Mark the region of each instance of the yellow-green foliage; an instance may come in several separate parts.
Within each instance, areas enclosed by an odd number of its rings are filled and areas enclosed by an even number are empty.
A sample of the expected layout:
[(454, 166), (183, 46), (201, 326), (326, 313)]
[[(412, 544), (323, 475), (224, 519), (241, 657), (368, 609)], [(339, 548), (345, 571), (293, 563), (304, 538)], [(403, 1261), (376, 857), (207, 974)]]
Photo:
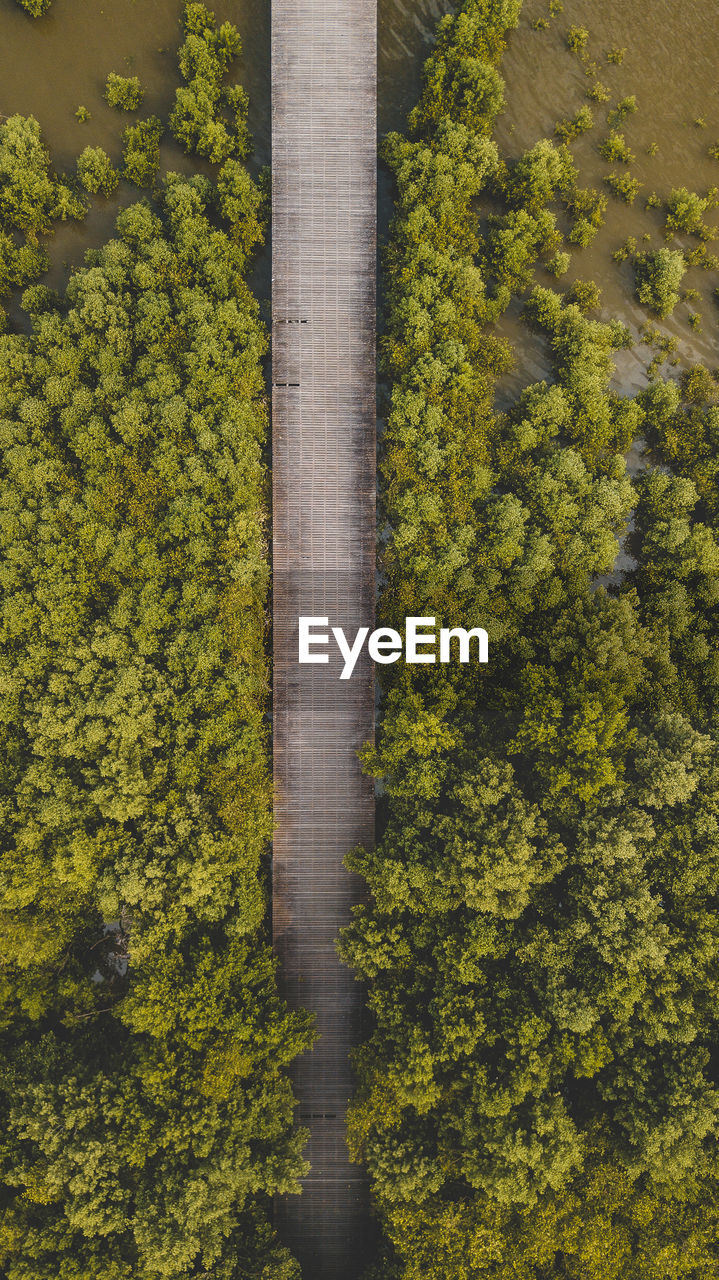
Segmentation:
[(152, 189), (158, 173), (160, 161), (160, 143), (164, 129), (162, 122), (158, 117), (153, 116), (127, 128), (124, 132), (122, 141), (123, 149), (124, 175), (129, 181), (142, 188)]
[(109, 158), (102, 148), (86, 147), (78, 158), (77, 165), (78, 178), (84, 189), (92, 194), (101, 194), (108, 198), (117, 187), (119, 182), (119, 174), (114, 168)]
[(61, 179), (52, 172), (49, 153), (42, 141), (39, 124), (34, 118), (14, 115), (0, 121), (0, 298), (40, 276), (50, 264), (47, 255), (40, 243), (40, 237), (51, 233), (55, 220), (81, 219), (85, 216), (86, 206), (80, 197)]
[(16, 0), (26, 11), (31, 16), (36, 18), (42, 16), (50, 7), (52, 0)]
[(245, 157), (249, 148), (249, 136), (247, 128), (247, 96), (240, 85), (223, 83), (233, 58), (241, 51), (241, 41), (236, 28), (228, 22), (217, 28), (212, 14), (201, 4), (188, 3), (185, 8), (184, 24), (185, 40), (179, 52), (180, 71), (186, 84), (176, 91), (175, 104), (170, 120), (171, 131), (187, 152), (201, 155), (218, 164), (232, 157)]
[[(383, 623), (400, 629), (405, 615), (433, 615), (445, 625), (484, 626), (490, 635), (490, 666), (389, 666), (382, 671), (382, 718), (376, 747), (364, 752), (365, 768), (382, 782), (377, 847), (350, 855), (371, 893), (343, 937), (343, 954), (368, 984), (374, 1028), (359, 1056), (359, 1089), (350, 1114), (350, 1147), (367, 1168), (391, 1249), (376, 1274), (394, 1280), (661, 1280), (702, 1280), (717, 1268), (716, 1141), (719, 1134), (716, 896), (719, 885), (718, 616), (719, 543), (705, 516), (713, 511), (714, 386), (698, 374), (676, 395), (661, 384), (636, 401), (613, 394), (614, 353), (631, 342), (622, 325), (590, 319), (597, 289), (531, 289), (537, 259), (562, 253), (553, 204), (565, 202), (581, 244), (601, 222), (606, 198), (578, 188), (569, 153), (544, 140), (509, 165), (490, 137), (503, 90), (495, 63), (516, 8), (467, 0), (457, 15), (443, 21), (408, 136), (391, 135), (384, 151), (397, 183), (396, 209), (386, 261), (386, 309), (382, 358), (391, 393), (381, 457)], [(493, 389), (510, 353), (490, 328), (516, 293), (524, 297), (524, 317), (549, 352), (552, 376), (531, 385), (500, 415)], [(645, 425), (670, 462), (692, 470), (698, 485), (653, 469), (630, 484), (623, 456)], [(641, 564), (620, 584), (603, 586), (634, 507)]]
[(679, 300), (679, 287), (687, 269), (682, 252), (663, 248), (655, 252), (643, 253), (635, 256), (634, 265), (636, 291), (638, 299), (660, 317), (665, 317), (671, 314)]
[[(204, 177), (167, 176), (156, 195), (121, 211), (115, 236), (72, 275), (64, 297), (35, 284), (23, 295), (31, 331), (0, 337), (0, 432), (3, 474), (0, 531), (4, 604), (0, 640), (4, 854), (0, 875), (0, 923), (3, 951), (0, 1005), (2, 1035), (0, 1269), (7, 1280), (186, 1280), (188, 1276), (297, 1278), (297, 1265), (273, 1237), (266, 1197), (295, 1189), (304, 1167), (286, 1066), (310, 1042), (307, 1019), (279, 1001), (265, 923), (272, 803), (268, 751), (266, 392), (262, 369), (268, 337), (245, 279), (251, 253), (263, 238), (261, 193), (237, 160), (229, 160), (216, 187)], [(15, 118), (2, 127), (3, 215), (29, 238), (47, 230), (66, 190), (51, 177), (35, 124)], [(87, 189), (110, 189), (117, 177), (103, 152), (89, 147), (77, 165)], [(23, 162), (12, 166), (18, 137), (26, 145)]]
[[(291, 1187), (301, 1166), (291, 1127), (292, 1098), (282, 1068), (307, 1039), (303, 1019), (281, 1009), (261, 928), (265, 904), (262, 867), (272, 831), (265, 717), (269, 673), (264, 649), (267, 583), (263, 447), (267, 421), (261, 363), (267, 339), (243, 277), (247, 256), (239, 243), (207, 220), (212, 190), (204, 179), (169, 180), (159, 210), (136, 204), (120, 214), (117, 236), (72, 278), (62, 306), (38, 287), (28, 298), (34, 335), (3, 338), (1, 401), (5, 610), (2, 641), (6, 846), (2, 891), (7, 1129), (14, 1143), (6, 1177), (29, 1193), (8, 1210), (9, 1231), (39, 1231), (49, 1260), (59, 1230), (92, 1275), (97, 1234), (113, 1266), (128, 1258), (132, 1276), (185, 1276), (188, 1267), (221, 1261), (237, 1213), (260, 1187), (270, 1193)], [(7, 1249), (6, 1275), (22, 1275), (28, 1244)], [(115, 1154), (96, 1167), (91, 1155), (96, 1145)], [(37, 1203), (50, 1205), (39, 1230)], [(116, 961), (129, 951), (128, 978)]]
[(105, 96), (108, 103), (119, 110), (133, 111), (138, 109), (143, 99), (144, 93), (138, 76), (126, 77), (111, 72), (106, 79)]

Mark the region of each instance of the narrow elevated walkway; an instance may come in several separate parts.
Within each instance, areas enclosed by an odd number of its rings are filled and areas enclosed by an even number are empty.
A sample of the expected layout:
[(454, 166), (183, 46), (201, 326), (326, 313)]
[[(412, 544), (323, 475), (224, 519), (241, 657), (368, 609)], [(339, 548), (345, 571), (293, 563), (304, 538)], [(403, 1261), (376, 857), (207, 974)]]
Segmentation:
[(336, 957), (335, 940), (362, 888), (342, 865), (347, 850), (374, 837), (373, 787), (361, 775), (355, 752), (373, 733), (373, 687), (370, 667), (359, 663), (351, 680), (340, 682), (337, 649), (332, 641), (328, 665), (298, 665), (298, 616), (322, 617), (352, 636), (360, 625), (372, 626), (374, 604), (375, 524), (376, 0), (272, 0), (273, 229), (273, 368), (274, 760), (277, 826), (273, 859), (273, 926), (284, 994), (291, 1004), (314, 1011), (320, 1040), (299, 1060), (294, 1073), (300, 1120), (311, 1132), (307, 1155), (312, 1167), (300, 1197), (286, 1197), (275, 1206), (280, 1235), (301, 1260), (304, 1280), (354, 1280), (361, 1268), (369, 1227), (366, 1186), (360, 1168), (349, 1163), (345, 1139), (345, 1110), (353, 1087), (348, 1054), (361, 1035), (362, 991)]

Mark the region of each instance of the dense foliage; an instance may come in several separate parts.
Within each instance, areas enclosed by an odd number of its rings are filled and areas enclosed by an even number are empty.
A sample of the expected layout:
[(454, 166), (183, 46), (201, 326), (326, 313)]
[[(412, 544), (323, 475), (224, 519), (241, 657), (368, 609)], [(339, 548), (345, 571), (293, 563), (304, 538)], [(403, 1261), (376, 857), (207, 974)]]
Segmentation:
[(85, 190), (91, 194), (101, 194), (106, 197), (110, 196), (118, 186), (119, 176), (109, 157), (101, 147), (86, 147), (78, 158), (77, 165), (78, 179)]
[(637, 255), (634, 265), (637, 298), (660, 317), (666, 317), (671, 314), (679, 300), (679, 287), (686, 272), (686, 266), (683, 254), (679, 251), (662, 248), (657, 251)]
[[(178, 1280), (211, 1275), (214, 1280), (290, 1280), (298, 1271), (268, 1225), (267, 1197), (297, 1188), (303, 1137), (292, 1128), (293, 1098), (285, 1067), (310, 1039), (306, 1016), (288, 1012), (279, 1000), (265, 927), (266, 863), (272, 824), (267, 732), (267, 595), (265, 330), (244, 276), (263, 231), (261, 194), (235, 159), (217, 180), (168, 174), (155, 196), (121, 211), (115, 237), (74, 273), (62, 298), (35, 284), (23, 296), (32, 331), (0, 338), (0, 433), (2, 437), (2, 800), (6, 841), (0, 877), (2, 937), (0, 1111), (0, 1269), (7, 1280)], [(66, 198), (49, 171), (34, 124), (13, 119), (2, 129), (6, 156), (14, 138), (29, 139), (28, 160), (0, 190), (12, 226), (27, 234), (44, 229)], [(88, 147), (77, 168), (89, 191), (113, 185), (103, 151)]]
[[(382, 729), (365, 765), (383, 783), (378, 844), (349, 858), (372, 892), (342, 940), (345, 956), (367, 982), (375, 1029), (358, 1056), (360, 1086), (349, 1123), (353, 1151), (367, 1166), (390, 1247), (380, 1274), (408, 1280), (661, 1280), (719, 1275), (717, 1054), (719, 822), (716, 722), (719, 543), (713, 529), (717, 415), (713, 380), (695, 371), (681, 389), (658, 380), (636, 401), (611, 392), (614, 352), (630, 342), (625, 329), (590, 318), (597, 291), (580, 284), (564, 295), (532, 284), (537, 259), (562, 251), (553, 203), (583, 207), (569, 153), (545, 140), (509, 165), (490, 138), (503, 93), (497, 58), (521, 7), (510, 0), (467, 0), (456, 15), (443, 20), (407, 136), (391, 135), (384, 151), (397, 183), (396, 211), (386, 265), (387, 313), (381, 358), (392, 392), (382, 453), (382, 621), (400, 630), (407, 614), (434, 615), (440, 625), (485, 626), (490, 635), (490, 666), (391, 666), (382, 672)], [(494, 410), (494, 384), (509, 355), (490, 327), (516, 292), (551, 354), (553, 379), (529, 386), (506, 414)], [(630, 484), (623, 456), (642, 429), (680, 475), (649, 467)], [(633, 509), (638, 568), (614, 586), (609, 576)], [(484, 195), (492, 216), (479, 217)]]
[[(585, 106), (522, 155), (504, 159), (492, 137), (505, 94), (498, 63), (522, 0), (468, 0), (443, 23), (406, 136), (391, 134), (383, 150), (398, 192), (386, 267), (387, 310), (381, 357), (391, 396), (381, 460), (383, 622), (399, 629), (408, 613), (489, 630), (491, 667), (390, 667), (382, 674), (382, 731), (364, 764), (383, 783), (378, 847), (350, 855), (371, 890), (341, 945), (368, 988), (374, 1028), (358, 1057), (360, 1086), (349, 1123), (352, 1148), (369, 1170), (387, 1241), (382, 1280), (691, 1280), (719, 1275), (718, 890), (719, 388), (701, 365), (676, 382), (657, 377), (635, 401), (613, 394), (614, 354), (631, 342), (622, 325), (596, 321), (597, 286), (546, 287), (603, 223), (607, 194), (581, 187), (568, 144), (595, 125)], [(264, 923), (271, 800), (268, 770), (265, 333), (244, 276), (262, 233), (262, 192), (248, 174), (247, 96), (227, 79), (239, 35), (195, 3), (186, 6), (178, 88), (168, 127), (186, 152), (220, 166), (213, 180), (160, 175), (163, 121), (153, 116), (124, 130), (122, 176), (153, 195), (121, 213), (115, 238), (74, 275), (63, 298), (35, 284), (24, 297), (32, 332), (0, 337), (0, 430), (3, 442), (2, 800), (8, 845), (1, 873), (0, 1269), (7, 1280), (291, 1280), (298, 1270), (270, 1229), (266, 1197), (295, 1188), (303, 1167), (285, 1066), (309, 1041), (308, 1023), (279, 1002)], [(14, 116), (0, 124), (0, 291), (6, 295), (38, 279), (48, 262), (40, 241), (58, 218), (84, 216), (85, 201), (53, 172), (35, 120)], [(517, 299), (553, 370), (499, 414), (494, 393), (513, 356), (493, 327)], [(637, 251), (631, 248), (638, 301), (662, 317), (672, 312), (692, 250)], [(663, 204), (665, 233), (709, 239), (707, 198), (677, 187)], [(77, 161), (84, 191), (110, 197), (121, 177), (101, 147), (87, 146)], [(626, 97), (610, 113), (600, 155), (620, 167), (635, 159), (621, 129), (637, 103)], [(105, 96), (119, 110), (140, 107), (139, 80), (110, 75)], [(653, 462), (630, 482), (623, 455), (642, 432)], [(640, 185), (623, 167), (605, 177), (608, 191), (631, 203)], [(611, 573), (631, 516), (633, 568), (621, 581)], [(574, 25), (565, 41), (583, 59), (590, 33)], [(49, 0), (19, 0), (36, 17)]]
[(107, 78), (105, 89), (105, 96), (108, 104), (119, 110), (134, 111), (138, 109), (142, 102), (144, 93), (138, 76), (127, 77), (121, 76), (115, 73), (110, 73)]
[(169, 121), (172, 133), (188, 153), (196, 153), (218, 164), (233, 157), (245, 158), (249, 145), (247, 122), (247, 96), (240, 85), (223, 83), (231, 60), (242, 50), (239, 34), (231, 23), (224, 23), (218, 28), (202, 4), (188, 3), (184, 18), (185, 40), (180, 50), (179, 65), (185, 84), (176, 91), (175, 105)]
[(152, 189), (158, 173), (160, 164), (160, 142), (165, 128), (159, 117), (152, 116), (124, 130), (122, 142), (124, 176), (138, 187)]
[[(32, 117), (14, 115), (0, 121), (0, 298), (36, 279), (47, 270), (50, 261), (39, 239), (51, 231), (55, 220), (80, 219), (86, 215), (86, 205), (64, 180), (57, 177), (52, 170), (49, 154), (42, 141), (38, 122)], [(0, 330), (3, 326), (4, 312), (0, 307)]]

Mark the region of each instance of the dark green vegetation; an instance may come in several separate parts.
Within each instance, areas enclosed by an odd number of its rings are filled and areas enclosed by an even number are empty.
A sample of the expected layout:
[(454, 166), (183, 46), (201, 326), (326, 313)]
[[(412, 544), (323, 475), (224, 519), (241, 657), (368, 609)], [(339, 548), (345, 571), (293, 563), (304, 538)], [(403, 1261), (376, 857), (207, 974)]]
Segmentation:
[[(72, 276), (64, 297), (35, 284), (23, 296), (32, 331), (0, 338), (0, 428), (3, 450), (2, 780), (6, 841), (2, 885), (0, 1269), (7, 1280), (200, 1280), (289, 1280), (297, 1270), (268, 1225), (268, 1196), (295, 1188), (303, 1168), (286, 1065), (309, 1041), (306, 1019), (280, 1004), (264, 923), (271, 802), (266, 715), (269, 678), (267, 657), (266, 398), (261, 363), (268, 344), (257, 304), (245, 282), (250, 253), (263, 236), (262, 194), (235, 158), (214, 179), (168, 175), (156, 181), (152, 154), (154, 196), (122, 210), (115, 237)], [(31, 242), (70, 201), (66, 188), (52, 177), (32, 121), (4, 124), (0, 197), (6, 224)], [(87, 148), (77, 166), (88, 190), (111, 188), (116, 178), (99, 148)], [(198, 24), (208, 47), (215, 39), (211, 14), (195, 5), (188, 10), (188, 45)]]
[[(390, 135), (384, 151), (397, 183), (396, 213), (386, 260), (387, 311), (381, 358), (391, 393), (381, 464), (382, 521), (391, 534), (382, 555), (381, 620), (401, 630), (405, 615), (435, 615), (438, 625), (484, 625), (490, 633), (490, 666), (384, 667), (381, 731), (365, 765), (383, 784), (377, 849), (350, 855), (372, 894), (343, 938), (344, 955), (368, 984), (374, 1028), (358, 1059), (360, 1086), (350, 1119), (353, 1150), (369, 1169), (388, 1244), (378, 1275), (406, 1280), (696, 1280), (719, 1275), (718, 1046), (719, 755), (717, 748), (719, 553), (716, 494), (719, 399), (713, 376), (696, 368), (678, 385), (655, 378), (637, 400), (611, 393), (614, 353), (632, 342), (624, 327), (591, 319), (597, 287), (580, 283), (563, 295), (534, 283), (536, 264), (561, 252), (557, 204), (585, 219), (588, 209), (567, 150), (544, 141), (508, 165), (490, 137), (504, 91), (498, 65), (506, 33), (518, 20), (520, 0), (466, 0), (456, 16), (443, 20), (407, 136)], [(524, 318), (551, 352), (552, 378), (529, 386), (506, 413), (494, 410), (495, 383), (511, 355), (491, 328), (517, 292), (524, 298)], [(606, 585), (630, 511), (634, 510), (636, 569)], [(630, 484), (623, 455), (644, 431), (663, 466), (649, 467)], [(676, 192), (668, 212), (675, 223), (699, 211)], [(581, 53), (587, 33), (573, 28), (568, 43)]]

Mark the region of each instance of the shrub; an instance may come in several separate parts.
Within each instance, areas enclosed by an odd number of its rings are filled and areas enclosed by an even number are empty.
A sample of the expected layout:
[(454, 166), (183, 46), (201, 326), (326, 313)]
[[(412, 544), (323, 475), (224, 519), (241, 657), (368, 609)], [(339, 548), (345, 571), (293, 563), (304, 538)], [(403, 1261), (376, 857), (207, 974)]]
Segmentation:
[[(2, 1242), (3, 1274), (83, 1280), (185, 1280), (189, 1276), (296, 1276), (286, 1251), (278, 1252), (261, 1201), (292, 1189), (304, 1169), (286, 1066), (309, 1042), (306, 1016), (281, 1004), (263, 916), (272, 813), (267, 734), (268, 657), (266, 650), (266, 394), (261, 362), (268, 345), (258, 306), (243, 279), (245, 252), (218, 224), (212, 189), (205, 179), (172, 176), (157, 197), (121, 211), (116, 236), (72, 276), (62, 301), (39, 288), (26, 293), (33, 329), (0, 338), (0, 413), (3, 435), (3, 629), (0, 639), (4, 723), (3, 786), (12, 801), (4, 865), (1, 1102), (7, 1146), (2, 1169), (3, 1196), (15, 1199)], [(48, 808), (42, 796), (64, 797)]]
[(33, 17), (37, 18), (43, 15), (50, 7), (52, 0), (17, 0), (18, 4)]
[(259, 188), (252, 180), (245, 166), (236, 160), (227, 160), (218, 174), (217, 187), (220, 208), (224, 217), (230, 225), (230, 233), (241, 246), (245, 254), (249, 256), (262, 237), (262, 223), (259, 216), (262, 203), (262, 194)]
[[(688, 478), (700, 500), (703, 517), (708, 518), (715, 530), (719, 519), (719, 411), (716, 376), (700, 364), (686, 371), (678, 382), (654, 382), (642, 396), (647, 412), (645, 432), (648, 442), (675, 476)], [(710, 618), (715, 613), (714, 590), (706, 595), (704, 603), (708, 608)], [(697, 591), (694, 602), (701, 611), (702, 593)], [(663, 514), (665, 520), (672, 517), (666, 509)], [(675, 544), (675, 550), (680, 550), (681, 542)]]
[(567, 302), (576, 304), (583, 314), (598, 309), (601, 303), (601, 292), (598, 286), (594, 281), (576, 280), (571, 286), (565, 295)]
[(589, 36), (588, 29), (574, 25), (567, 30), (566, 41), (568, 48), (574, 52), (580, 53), (584, 51), (588, 42)]
[(598, 149), (601, 156), (607, 161), (631, 164), (636, 158), (628, 146), (623, 134), (613, 131), (601, 142)]
[(557, 147), (547, 139), (542, 139), (522, 155), (505, 175), (504, 182), (505, 194), (513, 207), (522, 207), (527, 211), (535, 214), (559, 195), (566, 196), (575, 186), (576, 172), (569, 150), (565, 147)]
[(576, 187), (565, 200), (565, 206), (572, 221), (572, 228), (568, 238), (570, 243), (582, 247), (590, 243), (603, 223), (607, 204), (607, 197), (596, 189)]
[(666, 216), (665, 221), (665, 230), (668, 238), (674, 233), (702, 234), (704, 230), (703, 215), (709, 204), (708, 200), (702, 198), (696, 193), (682, 187), (671, 191), (665, 203)]
[[(719, 683), (716, 637), (719, 546), (711, 530), (690, 520), (699, 488), (656, 472), (630, 485), (623, 455), (651, 417), (673, 416), (679, 392), (670, 386), (655, 405), (614, 393), (615, 351), (634, 346), (627, 330), (585, 316), (596, 291), (535, 289), (522, 314), (543, 341), (553, 367), (497, 415), (494, 382), (502, 367), (492, 322), (531, 267), (541, 225), (550, 232), (548, 200), (572, 197), (547, 143), (513, 168), (490, 154), (491, 142), (468, 128), (452, 75), (499, 20), (503, 0), (466, 0), (443, 25), (425, 82), (430, 87), (408, 138), (392, 134), (384, 149), (398, 186), (387, 257), (382, 364), (392, 395), (380, 452), (382, 623), (399, 628), (408, 612), (483, 619), (494, 645), (491, 673), (465, 667), (384, 668), (377, 746), (362, 753), (367, 772), (383, 784), (376, 844), (347, 859), (369, 889), (340, 945), (369, 989), (372, 1017), (367, 1041), (357, 1056), (359, 1086), (348, 1117), (351, 1153), (366, 1164), (393, 1257), (378, 1273), (402, 1280), (565, 1277), (569, 1280), (697, 1280), (717, 1269), (717, 941), (714, 915), (719, 874), (716, 738)], [(626, 587), (596, 581), (616, 564), (618, 538), (635, 508), (642, 558)], [(713, 404), (694, 434), (705, 454), (696, 473), (716, 505), (717, 408)], [(476, 213), (484, 182), (493, 212), (480, 245)], [(691, 423), (679, 422), (675, 433), (685, 451), (696, 452)]]
[(24, 233), (32, 240), (49, 231), (55, 218), (82, 218), (86, 210), (83, 201), (72, 193), (69, 187), (51, 171), (49, 154), (41, 139), (40, 126), (34, 118), (16, 115), (0, 122), (0, 223), (7, 232), (13, 229)]
[(628, 237), (626, 241), (615, 251), (612, 256), (614, 261), (618, 263), (622, 263), (637, 253), (637, 242), (635, 237)]
[(579, 109), (573, 117), (556, 123), (554, 134), (564, 142), (568, 142), (590, 130), (595, 122), (592, 109), (585, 105)]
[(638, 180), (632, 177), (627, 173), (620, 174), (613, 173), (604, 178), (606, 184), (617, 198), (629, 204), (633, 203), (640, 189), (641, 185)]
[(138, 76), (124, 77), (111, 72), (107, 78), (105, 89), (105, 97), (109, 105), (119, 110), (136, 111), (142, 103), (144, 92)]
[(626, 119), (627, 116), (637, 111), (637, 103), (635, 95), (631, 95), (619, 101), (614, 109), (608, 113), (607, 122), (612, 128)]
[(85, 202), (61, 179), (52, 172), (49, 154), (42, 141), (39, 124), (34, 118), (16, 115), (0, 122), (0, 277), (0, 295), (5, 295), (37, 278), (49, 265), (45, 250), (38, 247), (39, 238), (50, 232), (56, 219), (82, 219), (86, 212)]
[(175, 103), (170, 119), (170, 130), (186, 151), (204, 156), (214, 163), (220, 164), (229, 158), (246, 156), (249, 146), (247, 119), (248, 99), (240, 85), (223, 86), (223, 82), (232, 61), (242, 48), (239, 33), (231, 23), (224, 23), (218, 28), (211, 13), (201, 4), (187, 3), (184, 17), (185, 40), (179, 54), (180, 70), (185, 84), (176, 91)]
[(546, 269), (553, 276), (558, 277), (564, 274), (568, 271), (571, 264), (571, 257), (569, 253), (563, 252), (556, 252), (546, 263)]
[[(262, 366), (268, 336), (244, 276), (248, 254), (261, 238), (262, 193), (235, 161), (221, 172), (219, 193), (206, 178), (170, 175), (154, 196), (120, 212), (116, 235), (72, 274), (63, 298), (38, 285), (24, 292), (28, 331), (0, 336), (3, 625), (0, 638), (4, 852), (2, 878), (3, 977), (0, 983), (0, 1103), (3, 1131), (1, 1271), (10, 1280), (184, 1280), (188, 1276), (297, 1278), (299, 1269), (272, 1233), (268, 1198), (297, 1189), (304, 1133), (295, 1129), (288, 1063), (311, 1043), (307, 1017), (280, 1002), (265, 916), (273, 809), (268, 744), (266, 386)], [(0, 121), (0, 268), (13, 287), (38, 274), (44, 256), (35, 244), (57, 218), (84, 212), (84, 203), (52, 173), (36, 120)], [(134, 181), (150, 182), (156, 167), (160, 121), (147, 120), (125, 133), (125, 166)], [(117, 178), (101, 148), (86, 148), (77, 169), (89, 189), (108, 188)]]
[(159, 148), (164, 129), (162, 122), (159, 118), (153, 116), (127, 128), (124, 132), (122, 142), (124, 166), (124, 176), (130, 181), (143, 188), (152, 188), (159, 168)]
[(679, 300), (679, 287), (686, 271), (686, 267), (683, 256), (680, 251), (663, 248), (655, 252), (646, 253), (637, 255), (634, 261), (635, 287), (638, 300), (662, 318), (670, 315)]
[(690, 404), (695, 405), (706, 402), (715, 404), (717, 396), (717, 377), (703, 365), (699, 364), (687, 370), (681, 378), (681, 387), (684, 399)]
[(99, 147), (86, 147), (79, 157), (77, 163), (78, 178), (85, 190), (92, 194), (101, 194), (107, 197), (117, 188), (119, 180), (119, 174), (112, 165), (110, 159), (103, 149)]

